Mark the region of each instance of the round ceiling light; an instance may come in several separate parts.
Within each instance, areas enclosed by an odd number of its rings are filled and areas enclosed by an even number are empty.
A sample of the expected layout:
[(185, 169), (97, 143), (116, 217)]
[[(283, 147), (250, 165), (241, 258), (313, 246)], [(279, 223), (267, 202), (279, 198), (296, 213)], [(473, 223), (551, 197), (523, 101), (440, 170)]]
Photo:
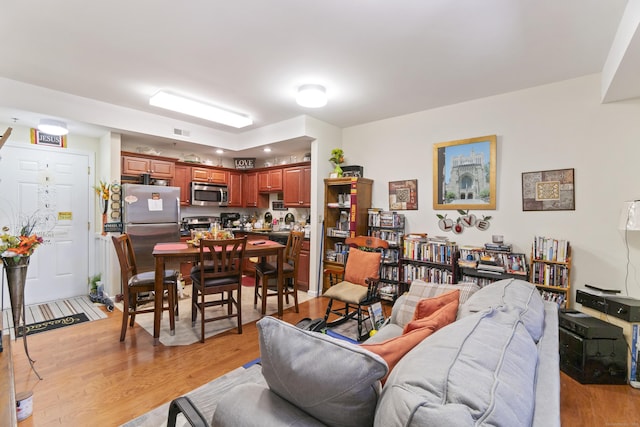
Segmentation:
[(62, 121), (51, 119), (41, 119), (38, 126), (38, 130), (42, 132), (50, 135), (61, 136), (68, 134), (68, 131), (66, 123)]
[(327, 99), (326, 90), (324, 86), (315, 84), (306, 84), (298, 87), (298, 93), (296, 98), (296, 102), (301, 106), (311, 108), (317, 108), (325, 106), (327, 103)]

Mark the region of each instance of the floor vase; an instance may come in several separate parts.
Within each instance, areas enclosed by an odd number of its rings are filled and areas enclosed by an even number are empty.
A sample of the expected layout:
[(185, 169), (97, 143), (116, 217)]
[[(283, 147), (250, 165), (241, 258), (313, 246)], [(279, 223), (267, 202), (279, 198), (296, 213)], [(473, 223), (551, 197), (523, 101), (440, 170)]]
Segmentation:
[(9, 293), (13, 320), (14, 330), (17, 334), (24, 303), (24, 291), (30, 257), (26, 256), (21, 257), (3, 257), (2, 260), (3, 261), (6, 274)]

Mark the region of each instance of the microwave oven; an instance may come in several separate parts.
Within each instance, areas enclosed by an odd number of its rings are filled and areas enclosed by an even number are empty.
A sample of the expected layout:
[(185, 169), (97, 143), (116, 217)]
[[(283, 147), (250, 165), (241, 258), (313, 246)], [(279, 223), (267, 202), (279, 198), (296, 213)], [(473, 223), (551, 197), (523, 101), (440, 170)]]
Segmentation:
[(215, 184), (199, 182), (191, 182), (191, 204), (197, 206), (227, 206), (228, 202), (228, 189), (226, 185)]

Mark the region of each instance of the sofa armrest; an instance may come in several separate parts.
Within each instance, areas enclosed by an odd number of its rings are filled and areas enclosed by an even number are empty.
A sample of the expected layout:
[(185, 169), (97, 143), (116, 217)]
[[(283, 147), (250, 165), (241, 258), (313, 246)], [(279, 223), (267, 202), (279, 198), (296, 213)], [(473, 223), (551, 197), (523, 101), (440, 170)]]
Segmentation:
[(175, 427), (178, 414), (181, 412), (188, 422), (190, 426), (201, 427), (208, 427), (208, 423), (202, 414), (188, 397), (183, 396), (173, 400), (170, 404), (168, 414), (167, 427)]

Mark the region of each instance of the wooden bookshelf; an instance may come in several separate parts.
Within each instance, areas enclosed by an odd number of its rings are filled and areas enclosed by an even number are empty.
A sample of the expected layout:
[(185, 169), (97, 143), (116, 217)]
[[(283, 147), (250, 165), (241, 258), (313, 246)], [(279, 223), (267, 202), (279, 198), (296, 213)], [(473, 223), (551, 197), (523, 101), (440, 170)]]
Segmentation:
[(533, 243), (530, 270), (530, 282), (535, 284), (543, 297), (543, 299), (556, 302), (560, 308), (571, 308), (571, 282), (570, 278), (571, 266), (571, 249), (569, 241), (543, 237), (535, 237)]

